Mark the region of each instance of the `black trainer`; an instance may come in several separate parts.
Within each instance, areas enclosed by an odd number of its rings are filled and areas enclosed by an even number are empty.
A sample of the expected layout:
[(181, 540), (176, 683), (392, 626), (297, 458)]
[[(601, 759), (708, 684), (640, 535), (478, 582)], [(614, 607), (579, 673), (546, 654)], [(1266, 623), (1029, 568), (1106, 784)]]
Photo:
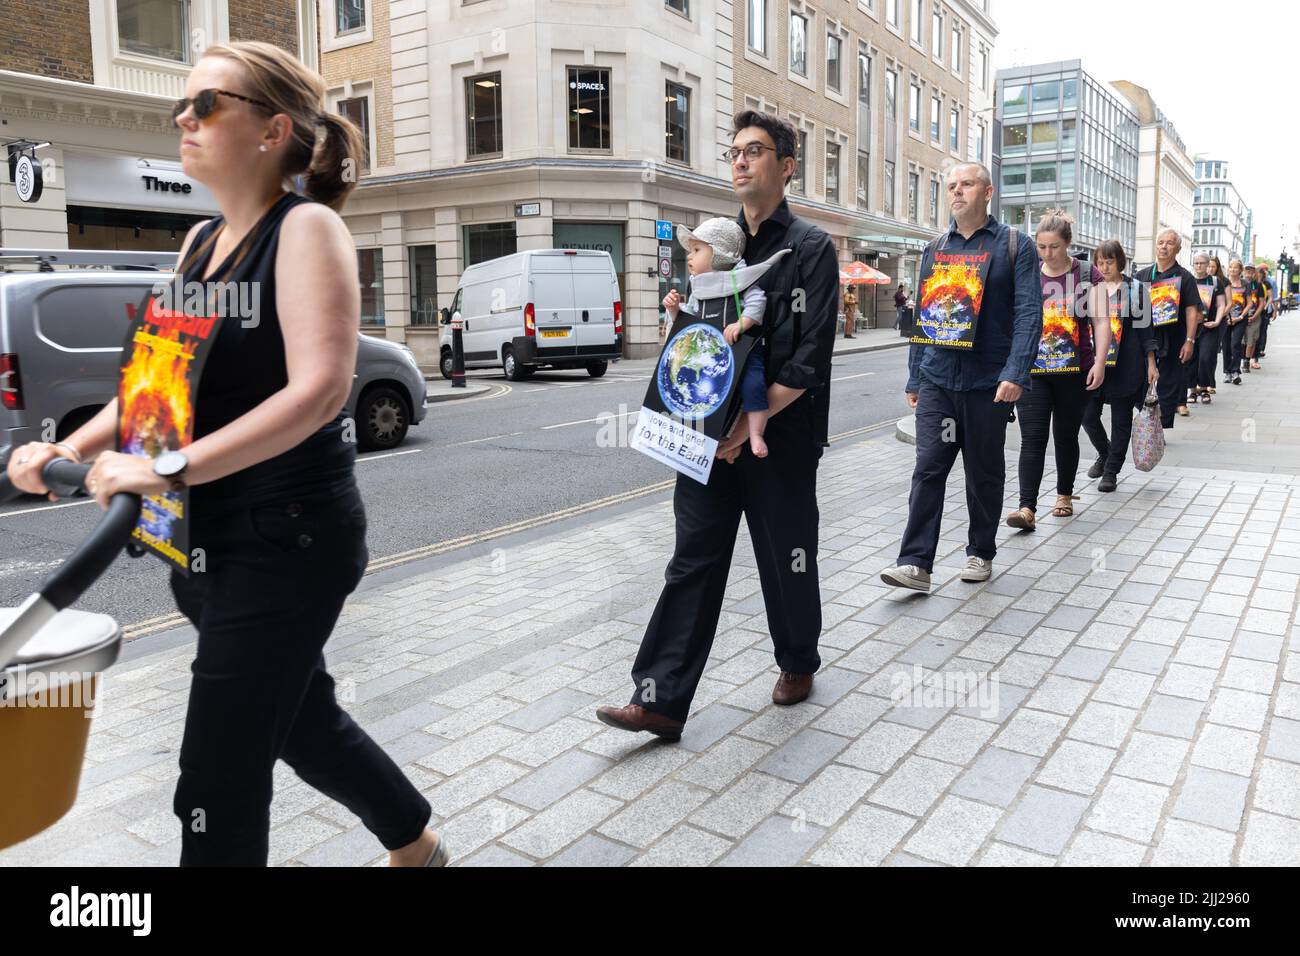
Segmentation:
[(1117, 475), (1105, 472), (1097, 486), (1099, 492), (1112, 492), (1116, 490), (1117, 484)]

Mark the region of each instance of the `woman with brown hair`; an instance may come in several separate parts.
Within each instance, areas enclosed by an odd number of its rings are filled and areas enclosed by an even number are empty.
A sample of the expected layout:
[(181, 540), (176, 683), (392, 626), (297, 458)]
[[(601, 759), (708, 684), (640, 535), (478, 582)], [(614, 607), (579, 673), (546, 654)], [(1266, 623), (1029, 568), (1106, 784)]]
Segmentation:
[(1127, 257), (1119, 240), (1110, 239), (1100, 243), (1093, 253), (1093, 260), (1101, 273), (1108, 303), (1112, 332), (1115, 337), (1107, 363), (1108, 370), (1097, 400), (1111, 406), (1111, 437), (1098, 463), (1099, 491), (1107, 493), (1116, 490), (1118, 475), (1126, 458), (1131, 437), (1134, 410), (1142, 406), (1148, 387), (1158, 380), (1155, 336), (1150, 321), (1150, 306), (1141, 282), (1124, 274)]
[(1031, 372), (1031, 386), (1015, 405), (1022, 437), (1019, 461), (1019, 507), (1006, 518), (1008, 526), (1032, 531), (1036, 525), (1035, 511), (1044, 468), (1050, 426), (1057, 469), (1057, 496), (1052, 515), (1065, 518), (1073, 514), (1074, 486), (1080, 457), (1079, 432), (1090, 393), (1100, 388), (1105, 378), (1105, 363), (1111, 335), (1109, 316), (1099, 270), (1069, 256), (1073, 219), (1060, 209), (1047, 212), (1038, 222), (1035, 239), (1041, 263), (1040, 282), (1044, 302), (1043, 328), (1038, 357)]
[[(39, 470), (53, 456), (96, 457), (86, 485), (103, 508), (115, 493), (189, 493), (190, 544), (205, 557), (203, 570), (173, 571), (169, 583), (178, 606), (198, 631), (173, 810), (182, 823), (181, 865), (266, 865), (274, 764), (281, 758), (306, 782), (351, 810), (389, 851), (389, 865), (445, 865), (448, 851), (428, 827), (430, 805), (383, 750), (339, 707), (322, 651), (346, 600), (362, 578), (367, 562), (365, 509), (354, 479), (355, 447), (343, 412), (354, 373), (360, 312), (357, 256), (349, 231), (337, 213), (354, 185), (363, 145), (355, 125), (324, 108), (324, 81), (285, 51), (266, 43), (242, 42), (208, 47), (195, 65), (173, 110), (183, 171), (212, 190), (221, 214), (190, 229), (178, 258), (177, 283), (203, 282), (202, 317), (216, 319), (214, 337), (194, 402), (192, 441), (154, 456), (116, 452), (117, 399), (59, 446), (35, 443), (16, 450), (8, 473), (23, 490), (45, 493)], [(253, 321), (209, 313), (221, 282), (246, 290), (255, 307)], [(288, 187), (301, 176), (303, 196)]]

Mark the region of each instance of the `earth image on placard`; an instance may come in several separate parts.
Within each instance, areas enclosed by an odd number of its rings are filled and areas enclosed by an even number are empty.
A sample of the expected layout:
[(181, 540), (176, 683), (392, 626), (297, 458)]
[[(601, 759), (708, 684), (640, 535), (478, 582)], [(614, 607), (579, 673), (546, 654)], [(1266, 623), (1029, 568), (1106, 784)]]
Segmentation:
[(668, 410), (685, 418), (701, 419), (718, 410), (731, 388), (734, 375), (733, 351), (719, 330), (708, 324), (692, 324), (674, 336), (662, 354), (656, 375), (660, 397)]

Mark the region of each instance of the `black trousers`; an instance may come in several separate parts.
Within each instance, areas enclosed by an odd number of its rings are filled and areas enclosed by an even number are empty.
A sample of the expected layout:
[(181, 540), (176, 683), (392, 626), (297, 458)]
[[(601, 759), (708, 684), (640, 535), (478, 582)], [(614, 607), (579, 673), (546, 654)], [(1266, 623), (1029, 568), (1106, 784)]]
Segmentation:
[(365, 509), (355, 486), (349, 494), (327, 500), (298, 498), (238, 512), (219, 523), (195, 524), (193, 542), (204, 549), (206, 570), (186, 578), (174, 571), (169, 581), (178, 607), (199, 631), (173, 807), (182, 825), (181, 865), (266, 865), (274, 767), (281, 758), (306, 782), (351, 810), (389, 851), (416, 841), (430, 818), (431, 807), (382, 749), (339, 707), (322, 652), (348, 594), (359, 584), (367, 562)]
[(1177, 407), (1186, 404), (1188, 388), (1188, 370), (1190, 363), (1183, 363), (1179, 358), (1182, 342), (1180, 341), (1175, 345), (1170, 346), (1163, 358), (1158, 359), (1157, 366), (1159, 377), (1157, 384), (1157, 391), (1163, 428), (1168, 429), (1173, 427)]
[(1244, 355), (1244, 348), (1245, 336), (1248, 322), (1242, 321), (1234, 325), (1228, 326), (1224, 332), (1225, 376), (1234, 377), (1240, 374), (1241, 366)]
[(1005, 482), (1005, 434), (1012, 408), (1008, 403), (994, 403), (995, 389), (965, 391), (949, 390), (923, 380), (919, 388), (916, 415), (916, 458), (908, 504), (908, 518), (897, 562), (901, 565), (915, 565), (931, 573), (939, 541), (948, 476), (960, 451), (963, 461), (969, 522), (967, 555), (992, 560), (996, 554), (996, 533), (1000, 521)]
[(1087, 400), (1082, 421), (1082, 426), (1099, 457), (1105, 457), (1108, 451), (1110, 440), (1102, 423), (1103, 403), (1101, 397), (1101, 389), (1087, 393)]
[(1224, 326), (1220, 326), (1213, 328), (1202, 327), (1196, 343), (1193, 363), (1195, 370), (1194, 385), (1200, 388), (1217, 388), (1215, 377), (1215, 370), (1221, 348), (1221, 341)]
[(631, 702), (676, 720), (685, 720), (715, 637), (740, 520), (743, 513), (752, 539), (776, 662), (782, 671), (804, 674), (815, 673), (821, 665), (818, 649), (822, 616), (817, 560), (819, 512), (816, 495), (816, 476), (822, 449), (806, 435), (793, 431), (776, 415), (764, 435), (770, 451), (766, 459), (755, 458), (746, 446), (734, 464), (715, 460), (707, 486), (679, 474), (674, 495), (676, 546), (665, 573), (665, 585), (649, 622), (632, 669), (634, 688)]
[(1255, 352), (1256, 358), (1265, 351), (1268, 330), (1271, 323), (1271, 318), (1267, 312), (1263, 312), (1260, 317), (1261, 326)]
[(1019, 506), (1036, 510), (1044, 467), (1050, 426), (1057, 469), (1057, 495), (1072, 495), (1080, 457), (1079, 434), (1089, 396), (1082, 372), (1062, 375), (1041, 375), (1033, 377), (1033, 387), (1022, 396), (1016, 407), (1022, 438), (1019, 459)]
[(1145, 388), (1129, 397), (1110, 401), (1111, 439), (1108, 447), (1104, 453), (1105, 459), (1103, 474), (1118, 475), (1124, 466), (1131, 440), (1134, 410), (1142, 406), (1146, 393)]

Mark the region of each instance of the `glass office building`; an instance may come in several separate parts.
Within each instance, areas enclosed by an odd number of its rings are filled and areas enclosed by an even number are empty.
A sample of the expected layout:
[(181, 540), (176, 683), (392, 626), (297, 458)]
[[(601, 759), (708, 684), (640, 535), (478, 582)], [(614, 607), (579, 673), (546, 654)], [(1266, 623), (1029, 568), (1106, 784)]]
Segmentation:
[(1001, 70), (996, 78), (995, 109), (1000, 135), (994, 139), (997, 152), (994, 161), (996, 215), (1001, 220), (1031, 232), (1048, 209), (1062, 207), (1075, 218), (1073, 253), (1085, 253), (1107, 238), (1119, 238), (1131, 258), (1136, 243), (1136, 206), (1138, 163), (1138, 124), (1135, 114), (1123, 98), (1084, 71), (1079, 59)]

